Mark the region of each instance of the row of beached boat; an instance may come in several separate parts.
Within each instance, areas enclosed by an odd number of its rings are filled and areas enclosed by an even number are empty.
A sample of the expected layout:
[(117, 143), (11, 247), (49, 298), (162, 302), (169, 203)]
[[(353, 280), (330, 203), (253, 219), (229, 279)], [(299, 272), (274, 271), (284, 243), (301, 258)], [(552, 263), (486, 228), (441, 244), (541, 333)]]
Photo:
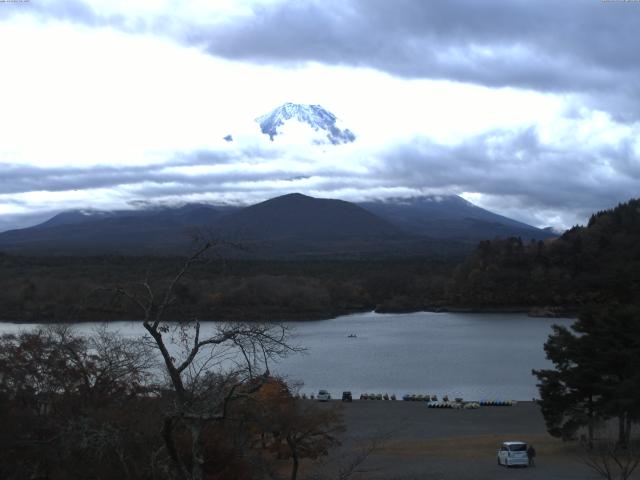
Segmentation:
[(482, 400), (478, 403), (482, 406), (512, 406), (516, 404), (518, 402), (511, 400)]
[(305, 393), (299, 394), (301, 393), (297, 393), (295, 396), (295, 398), (300, 399), (304, 399), (304, 400), (308, 399), (315, 400), (315, 394), (312, 394), (308, 395)]
[(477, 402), (428, 402), (427, 405), (428, 408), (445, 409), (476, 409), (480, 408), (480, 404)]
[(359, 396), (360, 400), (389, 400), (394, 401), (397, 399), (395, 395), (395, 394), (390, 395), (386, 393), (384, 394), (364, 393)]
[[(465, 401), (457, 396), (452, 402), (447, 395), (443, 396), (440, 402), (437, 395), (421, 394), (405, 394), (402, 398), (403, 401), (418, 401), (427, 402), (429, 408), (445, 408), (456, 409), (460, 408), (471, 409), (479, 408), (481, 406), (514, 406), (517, 402), (513, 400), (491, 400), (483, 399), (478, 402), (472, 401)], [(397, 401), (396, 394), (380, 393), (362, 393), (359, 398), (361, 400)], [(316, 395), (312, 394), (307, 396), (305, 393), (296, 395), (297, 398), (307, 399), (308, 398), (314, 400)]]
[[(433, 395), (425, 394), (427, 395), (419, 394), (407, 394), (403, 396), (403, 401), (419, 401), (434, 402), (438, 402), (438, 395)], [(447, 394), (442, 397), (442, 402), (447, 403), (451, 402)], [(462, 398), (457, 397), (452, 401), (459, 403), (463, 402)]]

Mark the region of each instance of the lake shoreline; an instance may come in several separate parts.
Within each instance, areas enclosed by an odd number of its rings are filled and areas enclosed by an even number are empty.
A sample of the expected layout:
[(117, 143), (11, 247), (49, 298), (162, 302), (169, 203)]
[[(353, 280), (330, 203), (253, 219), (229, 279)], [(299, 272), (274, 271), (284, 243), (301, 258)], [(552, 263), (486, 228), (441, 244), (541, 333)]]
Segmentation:
[[(291, 344), (305, 348), (305, 354), (287, 356), (272, 365), (272, 372), (300, 385), (301, 391), (309, 395), (325, 388), (335, 396), (348, 389), (357, 397), (362, 393), (388, 393), (400, 398), (406, 393), (438, 395), (451, 398), (525, 400), (538, 395), (531, 369), (546, 368), (549, 362), (545, 358), (543, 346), (554, 324), (569, 326), (571, 319), (532, 318), (523, 313), (486, 313), (416, 312), (409, 314), (398, 314), (367, 312), (340, 316), (328, 321), (293, 321), (285, 324), (289, 331)], [(127, 338), (137, 338), (146, 332), (140, 320), (107, 323), (95, 322), (69, 324), (79, 335), (90, 335), (100, 328), (106, 328)], [(47, 326), (34, 323), (0, 323), (0, 333), (15, 334)], [(215, 334), (217, 323), (202, 321), (201, 335)]]
[[(524, 314), (529, 317), (540, 318), (567, 318), (572, 319), (577, 318), (578, 309), (574, 307), (532, 306), (442, 306), (438, 305), (415, 309), (404, 309), (370, 308), (354, 309), (326, 312), (301, 312), (297, 313), (285, 312), (275, 312), (262, 316), (236, 315), (222, 315), (217, 318), (205, 318), (199, 319), (202, 323), (221, 322), (252, 322), (281, 323), (331, 320), (344, 316), (367, 313), (390, 314), (441, 313), (486, 314)], [(37, 321), (30, 319), (22, 321), (13, 319), (0, 319), (0, 323), (11, 324), (39, 324), (44, 325), (67, 324), (100, 323), (127, 322), (138, 322), (143, 320), (127, 318), (111, 318), (105, 319), (87, 318), (67, 321), (61, 321), (57, 319), (48, 319)], [(170, 323), (179, 322), (179, 320), (169, 320)]]

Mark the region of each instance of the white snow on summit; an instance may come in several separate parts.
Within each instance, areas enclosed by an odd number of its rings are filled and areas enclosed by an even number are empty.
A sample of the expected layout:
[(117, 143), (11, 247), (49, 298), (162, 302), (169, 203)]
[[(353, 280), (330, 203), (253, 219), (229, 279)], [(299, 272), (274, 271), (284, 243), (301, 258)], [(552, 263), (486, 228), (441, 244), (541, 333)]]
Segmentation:
[(286, 103), (270, 112), (255, 119), (260, 125), (262, 133), (268, 135), (272, 141), (279, 135), (285, 136), (285, 131), (298, 131), (310, 129), (317, 134), (312, 136), (314, 143), (328, 143), (336, 145), (353, 142), (356, 136), (348, 129), (342, 129), (337, 126), (338, 120), (336, 116), (318, 105)]

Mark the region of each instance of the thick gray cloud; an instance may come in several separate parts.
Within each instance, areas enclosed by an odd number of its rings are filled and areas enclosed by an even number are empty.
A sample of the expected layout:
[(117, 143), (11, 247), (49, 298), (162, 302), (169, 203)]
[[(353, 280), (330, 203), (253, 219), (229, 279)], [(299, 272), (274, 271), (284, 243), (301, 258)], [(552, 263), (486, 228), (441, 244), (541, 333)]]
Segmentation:
[[(230, 163), (237, 159), (237, 154), (233, 154), (217, 152), (194, 152), (186, 155), (179, 155), (169, 162), (138, 166), (115, 166), (101, 165), (86, 167), (43, 167), (21, 164), (0, 163), (0, 195), (37, 191), (48, 191), (52, 192), (96, 188), (106, 188), (140, 183), (145, 181), (163, 183), (176, 181), (187, 176), (169, 171), (170, 167), (184, 167), (206, 165), (217, 165)], [(195, 181), (202, 181), (202, 177), (196, 177)]]
[[(80, 0), (62, 0), (49, 3), (1, 4), (0, 20), (23, 12), (44, 19), (66, 20), (96, 27), (108, 26), (126, 31), (168, 35), (220, 57), (257, 63), (292, 65), (312, 60), (331, 65), (372, 68), (406, 78), (446, 79), (496, 87), (514, 87), (546, 92), (577, 94), (577, 103), (605, 110), (624, 123), (640, 120), (640, 56), (637, 52), (637, 40), (640, 29), (640, 2), (585, 0), (510, 0), (359, 0), (289, 1), (266, 7), (256, 7), (252, 14), (222, 24), (208, 25), (196, 19), (186, 23), (161, 14), (145, 19), (125, 15), (101, 16)], [(372, 152), (372, 161), (367, 173), (354, 173), (346, 169), (311, 167), (306, 171), (232, 169), (192, 176), (166, 167), (192, 166), (254, 161), (265, 154), (275, 158), (280, 152), (199, 152), (178, 157), (165, 164), (135, 167), (45, 168), (0, 164), (0, 196), (25, 192), (127, 187), (127, 191), (141, 201), (208, 193), (231, 194), (259, 199), (298, 189), (313, 179), (313, 189), (327, 195), (348, 190), (363, 192), (404, 187), (409, 191), (476, 192), (485, 196), (491, 208), (529, 222), (555, 217), (566, 224), (584, 220), (592, 212), (638, 195), (640, 188), (640, 163), (631, 138), (597, 147), (575, 144), (561, 147), (542, 142), (534, 127), (511, 131), (493, 131), (467, 140), (456, 146), (444, 146), (422, 138), (392, 146), (383, 152)], [(19, 204), (22, 200), (3, 200)]]
[[(290, 171), (274, 169), (268, 171), (232, 169), (226, 171), (194, 174), (179, 170), (174, 170), (174, 167), (203, 166), (211, 165), (198, 162), (189, 163), (182, 161), (138, 166), (108, 167), (109, 166), (43, 168), (32, 166), (17, 165), (0, 163), (1, 176), (0, 181), (0, 195), (8, 195), (39, 191), (60, 192), (75, 190), (128, 187), (130, 191), (144, 198), (171, 195), (186, 195), (200, 193), (215, 193), (241, 191), (237, 184), (244, 183), (271, 182), (275, 181), (290, 182), (307, 179), (309, 176), (292, 176)], [(344, 173), (339, 169), (316, 169), (313, 174), (322, 177), (339, 176)], [(6, 198), (2, 202), (24, 205), (24, 200)]]
[(500, 87), (508, 86), (558, 92), (582, 92), (597, 96), (601, 107), (610, 105), (621, 118), (636, 116), (640, 110), (637, 97), (640, 92), (640, 58), (637, 54), (637, 33), (640, 29), (640, 3), (573, 0), (559, 1), (445, 0), (424, 1), (420, 0), (336, 0), (317, 2), (286, 2), (274, 7), (257, 9), (252, 17), (208, 30), (201, 27), (189, 36), (190, 40), (203, 46), (213, 54), (258, 62), (300, 62), (313, 60), (331, 64), (370, 67), (405, 77), (447, 79)]
[[(534, 224), (536, 218), (559, 217), (565, 226), (578, 222), (582, 223), (591, 213), (637, 196), (640, 191), (640, 164), (627, 139), (614, 146), (603, 146), (598, 148), (576, 145), (564, 149), (542, 143), (534, 127), (517, 131), (495, 131), (478, 136), (453, 147), (447, 147), (422, 139), (391, 149), (384, 156), (378, 171), (372, 171), (371, 176), (385, 180), (387, 185), (401, 184), (410, 187), (462, 192), (474, 192), (491, 197), (490, 207)], [(535, 212), (545, 212), (541, 216)]]
[[(422, 136), (391, 146), (384, 151), (374, 153), (365, 170), (342, 168), (322, 154), (315, 157), (307, 149), (290, 154), (307, 174), (300, 175), (288, 167), (278, 167), (277, 150), (261, 154), (269, 168), (245, 168), (238, 165), (238, 152), (201, 152), (180, 156), (170, 162), (145, 166), (80, 168), (76, 167), (42, 168), (1, 164), (0, 195), (9, 196), (22, 192), (104, 188), (121, 191), (125, 186), (129, 201), (155, 202), (188, 198), (233, 198), (251, 202), (294, 191), (340, 197), (347, 191), (352, 200), (370, 198), (380, 192), (391, 192), (401, 186), (409, 195), (438, 192), (453, 193), (472, 192), (483, 195), (485, 206), (528, 223), (544, 226), (550, 218), (562, 226), (585, 222), (590, 213), (636, 196), (640, 190), (640, 166), (629, 139), (596, 148), (577, 144), (553, 147), (541, 141), (535, 127), (516, 130), (496, 130), (472, 138), (455, 146), (441, 145)], [(220, 164), (229, 168), (198, 171), (197, 175), (179, 167), (206, 167)], [(4, 202), (27, 206), (22, 196)], [(255, 163), (255, 152), (250, 152), (243, 159)]]
[(447, 79), (497, 87), (515, 87), (554, 92), (584, 93), (593, 106), (605, 109), (620, 119), (638, 119), (640, 115), (640, 57), (637, 53), (637, 33), (640, 29), (640, 2), (572, 0), (505, 1), (501, 0), (357, 0), (287, 1), (268, 6), (256, 6), (252, 15), (237, 16), (225, 23), (207, 24), (195, 18), (191, 21), (173, 19), (167, 11), (145, 18), (121, 15), (101, 16), (80, 0), (62, 0), (50, 3), (31, 2), (0, 8), (0, 17), (24, 11), (43, 18), (62, 19), (95, 26), (109, 26), (127, 31), (170, 35), (185, 43), (196, 45), (217, 56), (260, 63), (294, 64), (311, 60), (327, 64), (374, 68), (395, 75), (413, 78)]

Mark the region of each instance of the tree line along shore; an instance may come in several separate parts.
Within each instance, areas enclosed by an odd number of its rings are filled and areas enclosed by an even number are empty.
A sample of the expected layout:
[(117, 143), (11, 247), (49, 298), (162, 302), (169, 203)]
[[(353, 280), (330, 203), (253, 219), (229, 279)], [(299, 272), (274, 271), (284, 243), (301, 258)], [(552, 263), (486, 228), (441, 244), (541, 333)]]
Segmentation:
[[(226, 260), (212, 257), (193, 266), (176, 291), (177, 300), (168, 313), (172, 318), (197, 317), (203, 320), (296, 320), (330, 318), (342, 314), (374, 310), (385, 313), (427, 310), (528, 312), (541, 316), (574, 315), (587, 305), (618, 301), (626, 304), (638, 302), (640, 279), (640, 200), (632, 200), (613, 209), (594, 214), (585, 227), (575, 227), (552, 241), (524, 242), (518, 238), (483, 240), (468, 257), (429, 256), (401, 258), (325, 259), (288, 261), (262, 260)], [(0, 254), (0, 302), (3, 306), (0, 320), (16, 322), (107, 321), (135, 319), (136, 306), (109, 293), (118, 285), (134, 284), (146, 279), (159, 288), (166, 285), (182, 258), (178, 257), (107, 256), (85, 257), (21, 256)]]

